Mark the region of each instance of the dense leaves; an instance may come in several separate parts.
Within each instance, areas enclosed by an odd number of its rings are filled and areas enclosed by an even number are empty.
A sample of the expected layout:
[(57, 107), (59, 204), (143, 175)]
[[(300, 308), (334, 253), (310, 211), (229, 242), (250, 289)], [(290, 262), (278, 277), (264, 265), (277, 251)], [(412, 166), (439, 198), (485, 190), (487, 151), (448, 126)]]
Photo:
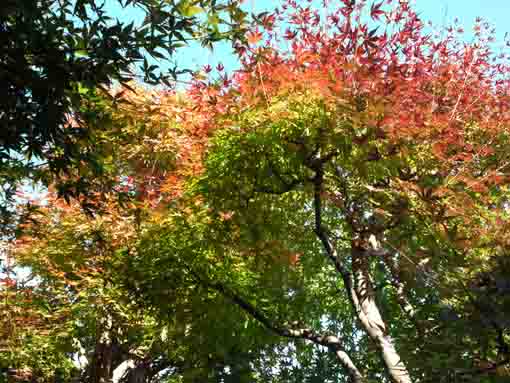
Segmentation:
[[(83, 213), (79, 203), (68, 205), (50, 195), (36, 213), (20, 209), (20, 214), (32, 217), (9, 252), (19, 265), (27, 266), (39, 279), (29, 288), (6, 278), (3, 291), (9, 318), (4, 327), (10, 350), (2, 360), (8, 366), (49, 380), (57, 371), (95, 381), (111, 379), (124, 361), (131, 361), (127, 375), (144, 370), (140, 381), (287, 382), (503, 382), (509, 379), (509, 347), (508, 184), (510, 107), (508, 55), (491, 50), (492, 35), (484, 21), (475, 23), (475, 40), (468, 44), (455, 24), (436, 36), (430, 33), (407, 2), (374, 3), (343, 1), (331, 9), (325, 20), (310, 4), (290, 1), (273, 13), (260, 16), (259, 27), (249, 33), (246, 46), (237, 46), (243, 68), (232, 75), (206, 67), (210, 80), (197, 76), (186, 91), (149, 91), (133, 85), (113, 97), (122, 102), (114, 109), (105, 104), (112, 127), (108, 134), (98, 135), (96, 143), (110, 148), (109, 164), (115, 192), (98, 199), (95, 218)], [(80, 350), (66, 350), (53, 339), (78, 340), (89, 356), (84, 368), (73, 370), (69, 362)], [(49, 347), (52, 358), (39, 364), (17, 350), (40, 341)], [(63, 314), (74, 332), (50, 338), (44, 329), (53, 330)], [(131, 354), (114, 359), (115, 344)], [(18, 316), (22, 306), (30, 307), (26, 319)], [(12, 329), (12, 324), (25, 321), (25, 327)], [(40, 299), (23, 298), (26, 290)], [(61, 313), (69, 305), (78, 311)]]
[[(175, 50), (195, 40), (209, 47), (213, 42), (226, 39), (237, 40), (242, 38), (246, 14), (239, 9), (236, 1), (220, 2), (204, 0), (196, 1), (123, 0), (104, 2), (92, 0), (63, 1), (51, 0), (36, 1), (22, 0), (5, 0), (0, 11), (0, 47), (2, 54), (0, 61), (0, 127), (2, 132), (0, 142), (0, 182), (4, 191), (2, 195), (4, 214), (8, 213), (6, 204), (12, 197), (19, 182), (26, 178), (48, 184), (51, 176), (63, 177), (73, 170), (81, 176), (80, 182), (62, 187), (61, 193), (72, 197), (87, 192), (87, 174), (80, 174), (80, 169), (86, 166), (97, 176), (103, 171), (100, 152), (91, 141), (91, 131), (99, 119), (104, 130), (104, 112), (100, 98), (108, 97), (104, 90), (113, 84), (126, 82), (141, 75), (149, 84), (164, 83), (171, 85), (179, 74), (189, 72), (191, 68), (177, 67), (170, 61)], [(133, 12), (132, 20), (120, 20), (115, 16), (123, 12)]]

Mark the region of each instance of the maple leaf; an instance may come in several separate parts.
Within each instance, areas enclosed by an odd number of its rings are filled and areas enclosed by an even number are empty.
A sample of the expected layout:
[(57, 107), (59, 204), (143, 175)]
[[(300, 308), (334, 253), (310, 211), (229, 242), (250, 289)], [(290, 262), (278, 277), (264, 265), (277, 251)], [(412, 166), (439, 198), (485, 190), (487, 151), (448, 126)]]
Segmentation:
[(289, 40), (293, 40), (297, 35), (297, 31), (293, 31), (289, 29), (285, 30), (284, 39)]
[[(149, 268), (150, 280), (168, 279), (168, 271), (193, 253), (192, 263), (207, 272), (207, 278), (225, 277), (230, 285), (250, 294), (263, 310), (267, 297), (279, 303), (278, 286), (288, 290), (286, 278), (279, 278), (270, 290), (243, 285), (243, 280), (267, 280), (267, 266), (283, 270), (292, 273), (308, 268), (320, 242), (329, 258), (335, 258), (330, 244), (339, 240), (348, 267), (367, 267), (356, 276), (370, 275), (362, 284), (405, 280), (404, 276), (387, 274), (384, 269), (375, 271), (355, 255), (367, 246), (384, 249), (384, 260), (391, 258), (390, 249), (397, 251), (411, 291), (424, 314), (436, 310), (419, 297), (422, 289), (440, 299), (442, 291), (413, 287), (423, 268), (436, 268), (434, 285), (447, 290), (462, 291), (453, 281), (441, 281), (443, 271), (458, 270), (457, 257), (441, 257), (436, 254), (466, 252), (466, 268), (477, 269), (469, 260), (483, 261), (484, 248), (477, 247), (475, 237), (485, 236), (484, 241), (500, 245), (507, 254), (508, 229), (505, 197), (497, 199), (508, 179), (506, 138), (510, 117), (507, 83), (493, 84), (509, 73), (507, 69), (495, 65), (486, 57), (464, 49), (454, 49), (455, 41), (425, 36), (415, 13), (403, 3), (392, 15), (382, 10), (382, 3), (345, 0), (328, 22), (339, 24), (327, 29), (318, 22), (317, 12), (288, 0), (285, 14), (267, 22), (266, 29), (250, 31), (246, 36), (249, 44), (259, 44), (265, 35), (272, 44), (262, 48), (239, 47), (241, 70), (229, 76), (222, 72), (211, 84), (198, 77), (179, 96), (183, 102), (176, 102), (176, 95), (140, 90), (123, 112), (120, 136), (129, 135), (130, 140), (122, 141), (112, 136), (122, 175), (116, 181), (117, 189), (133, 195), (129, 214), (110, 201), (103, 201), (105, 241), (113, 252), (127, 247), (137, 249), (130, 257), (142, 257), (144, 266), (156, 258), (157, 262)], [(99, 269), (95, 245), (76, 250), (76, 234), (86, 235), (97, 228), (92, 218), (84, 222), (78, 207), (61, 207), (51, 200), (50, 205), (59, 212), (56, 219), (47, 219), (40, 230), (52, 227), (43, 239), (36, 235), (16, 245), (18, 252), (29, 251), (37, 262), (48, 259), (47, 272), (69, 286), (75, 286), (51, 260), (51, 254), (70, 246), (79, 256), (90, 257), (91, 266), (73, 266), (75, 274), (83, 274), (80, 286), (98, 284), (98, 274), (109, 268)], [(348, 290), (334, 292), (335, 309), (353, 304)], [(407, 347), (409, 327), (398, 320), (389, 325), (404, 332), (394, 339)], [(400, 381), (408, 358), (414, 366), (420, 365), (413, 355), (402, 355), (402, 368), (394, 369), (395, 381)], [(377, 24), (384, 14), (392, 25), (383, 36), (377, 36)], [(251, 258), (235, 263), (239, 254), (259, 254), (256, 264), (250, 269)], [(400, 307), (393, 294), (382, 294), (382, 303)], [(164, 258), (176, 255), (180, 261), (163, 268)], [(263, 263), (266, 254), (273, 254), (280, 262)], [(309, 277), (326, 280), (317, 268)], [(360, 21), (369, 12), (373, 21), (368, 25)], [(459, 346), (460, 354), (471, 357), (470, 351)], [(491, 227), (490, 217), (504, 217)], [(187, 222), (183, 225), (171, 221), (177, 216)], [(354, 320), (360, 308), (351, 307)], [(313, 284), (298, 294), (307, 295)], [(293, 42), (279, 45), (282, 37)], [(151, 245), (136, 247), (140, 240)], [(321, 287), (326, 301), (332, 300)], [(429, 374), (428, 364), (420, 373)], [(379, 352), (384, 352), (385, 344), (379, 344)], [(465, 273), (463, 282), (472, 283)], [(302, 302), (295, 311), (303, 310)]]
[(251, 31), (247, 33), (246, 37), (249, 44), (254, 45), (258, 43), (262, 40), (263, 36), (262, 32), (261, 32), (257, 30), (255, 31)]
[(372, 4), (370, 11), (370, 15), (371, 17), (374, 21), (378, 21), (383, 14), (384, 16), (385, 12), (379, 8), (381, 8), (384, 2), (379, 2), (381, 3), (376, 3)]

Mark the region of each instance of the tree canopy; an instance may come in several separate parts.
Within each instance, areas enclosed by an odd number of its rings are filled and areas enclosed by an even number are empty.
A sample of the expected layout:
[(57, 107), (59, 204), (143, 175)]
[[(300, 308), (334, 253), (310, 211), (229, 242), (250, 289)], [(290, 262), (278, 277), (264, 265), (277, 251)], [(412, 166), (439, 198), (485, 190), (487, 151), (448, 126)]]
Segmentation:
[(42, 201), (17, 207), (21, 222), (17, 239), (8, 245), (9, 261), (30, 276), (16, 279), (12, 266), (3, 282), (1, 364), (20, 380), (106, 382), (395, 382), (507, 382), (510, 376), (510, 285), (508, 200), (510, 104), (508, 55), (492, 50), (493, 33), (483, 20), (476, 21), (474, 42), (466, 43), (459, 25), (446, 26), (444, 31), (434, 35), (406, 1), (378, 3), (344, 0), (324, 13), (307, 2), (288, 1), (272, 13), (262, 14), (238, 51), (242, 69), (228, 75), (220, 66), (205, 79), (198, 75), (186, 90), (147, 89), (131, 83), (103, 103), (110, 116), (108, 129), (92, 137), (98, 146), (111, 148), (106, 162), (111, 190), (95, 200), (93, 216), (77, 201), (62, 201), (52, 187)]
[[(101, 158), (103, 154), (97, 151), (90, 133), (99, 120), (102, 126), (109, 113), (102, 106), (101, 101), (105, 94), (104, 90), (117, 83), (124, 84), (140, 76), (149, 84), (164, 83), (171, 86), (181, 73), (189, 72), (190, 68), (172, 65), (172, 57), (177, 49), (194, 40), (210, 47), (216, 41), (229, 39), (233, 41), (242, 39), (247, 16), (238, 6), (236, 1), (209, 1), (123, 0), (103, 2), (92, 0), (45, 0), (41, 1), (5, 0), (0, 11), (0, 47), (2, 51), (0, 62), (1, 103), (0, 126), (2, 133), (0, 152), (0, 181), (4, 191), (2, 198), (7, 202), (11, 199), (20, 180), (27, 178), (49, 184), (55, 177), (62, 179), (73, 173), (80, 173), (82, 183), (62, 183), (61, 194), (73, 197), (86, 193), (91, 186), (88, 180), (89, 175), (100, 176), (103, 170)], [(138, 14), (131, 20), (116, 19), (116, 8)], [(4, 216), (8, 213), (4, 202)]]

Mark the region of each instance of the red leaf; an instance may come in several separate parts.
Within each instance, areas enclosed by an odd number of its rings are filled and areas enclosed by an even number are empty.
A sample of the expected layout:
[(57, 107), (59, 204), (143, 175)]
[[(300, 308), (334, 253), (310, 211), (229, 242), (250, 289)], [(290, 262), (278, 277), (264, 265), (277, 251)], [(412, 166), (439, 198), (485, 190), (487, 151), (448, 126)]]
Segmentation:
[(380, 9), (383, 4), (383, 2), (381, 2), (377, 4), (376, 3), (372, 4), (370, 14), (372, 19), (376, 21), (379, 20), (380, 16), (385, 14), (385, 12)]
[(297, 33), (298, 32), (292, 31), (289, 29), (288, 28), (285, 32), (284, 37), (287, 40), (292, 40), (296, 37)]

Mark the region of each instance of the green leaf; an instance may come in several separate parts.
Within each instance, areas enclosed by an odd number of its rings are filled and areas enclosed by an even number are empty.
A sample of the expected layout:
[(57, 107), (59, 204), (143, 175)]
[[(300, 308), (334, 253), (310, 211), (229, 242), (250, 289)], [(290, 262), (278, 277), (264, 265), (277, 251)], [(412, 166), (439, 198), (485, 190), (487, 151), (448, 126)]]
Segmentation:
[(187, 6), (182, 12), (183, 16), (189, 17), (193, 17), (205, 11), (202, 8), (198, 6)]

